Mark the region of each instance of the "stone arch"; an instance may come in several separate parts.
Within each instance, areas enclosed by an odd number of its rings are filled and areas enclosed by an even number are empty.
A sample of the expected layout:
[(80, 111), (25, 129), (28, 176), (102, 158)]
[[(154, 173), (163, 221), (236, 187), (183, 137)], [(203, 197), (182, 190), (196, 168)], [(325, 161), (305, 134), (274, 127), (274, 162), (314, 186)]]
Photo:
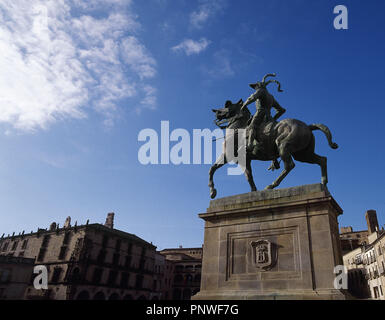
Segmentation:
[(187, 288), (183, 290), (183, 300), (190, 300), (191, 298), (191, 290), (188, 288)]
[(120, 300), (120, 298), (118, 294), (117, 293), (113, 293), (109, 296), (108, 300)]
[(143, 295), (142, 295), (136, 300), (147, 300), (147, 298)]
[(93, 298), (93, 300), (106, 300), (105, 295), (102, 291), (99, 291), (98, 294), (97, 292)]
[(129, 294), (128, 294), (124, 296), (123, 299), (124, 300), (133, 300), (133, 297)]
[(173, 290), (173, 300), (181, 300), (182, 296), (181, 295), (181, 290), (177, 288)]
[(88, 300), (90, 299), (90, 295), (88, 291), (86, 290), (81, 291), (78, 295), (77, 294), (76, 300)]

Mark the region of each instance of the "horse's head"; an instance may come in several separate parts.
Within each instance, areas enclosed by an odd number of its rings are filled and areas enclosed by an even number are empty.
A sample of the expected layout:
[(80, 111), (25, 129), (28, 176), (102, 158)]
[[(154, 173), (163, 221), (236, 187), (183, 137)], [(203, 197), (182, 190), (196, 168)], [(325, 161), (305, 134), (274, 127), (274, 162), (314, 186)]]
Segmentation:
[(230, 101), (226, 101), (224, 108), (218, 109), (212, 109), (216, 116), (216, 121), (214, 122), (218, 125), (223, 124), (227, 122), (232, 118), (239, 114), (241, 112), (241, 108), (243, 104), (243, 100), (242, 99), (237, 102), (238, 103), (233, 103)]

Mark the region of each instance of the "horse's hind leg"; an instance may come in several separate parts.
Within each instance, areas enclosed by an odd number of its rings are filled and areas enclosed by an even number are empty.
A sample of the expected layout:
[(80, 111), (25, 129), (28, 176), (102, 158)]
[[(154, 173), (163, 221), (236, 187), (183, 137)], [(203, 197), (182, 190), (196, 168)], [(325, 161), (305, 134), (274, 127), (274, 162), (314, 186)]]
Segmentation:
[(314, 163), (317, 163), (321, 168), (321, 173), (322, 177), (321, 180), (322, 184), (326, 186), (328, 182), (327, 165), (327, 158), (316, 154), (313, 155), (314, 159)]
[(312, 164), (316, 164), (320, 165), (322, 178), (321, 179), (322, 184), (326, 186), (328, 182), (327, 165), (327, 158), (316, 154), (314, 152), (305, 156), (301, 155), (300, 156), (294, 155), (294, 158), (299, 161), (308, 163)]
[(244, 171), (244, 173), (250, 185), (251, 191), (257, 191), (257, 189), (254, 182), (252, 172), (251, 163), (251, 159), (247, 158), (246, 163), (246, 167)]
[(284, 164), (284, 169), (276, 180), (271, 184), (264, 189), (273, 189), (278, 186), (282, 181), (289, 173), (295, 166), (295, 164), (292, 158), (291, 154), (289, 150), (288, 144), (285, 144), (279, 147), (279, 149), (280, 158), (281, 158)]
[(215, 171), (223, 166), (227, 162), (224, 152), (216, 161), (212, 166), (209, 171), (209, 182), (208, 186), (210, 187), (210, 195), (213, 200), (216, 197), (217, 191), (214, 187), (214, 183), (213, 178)]

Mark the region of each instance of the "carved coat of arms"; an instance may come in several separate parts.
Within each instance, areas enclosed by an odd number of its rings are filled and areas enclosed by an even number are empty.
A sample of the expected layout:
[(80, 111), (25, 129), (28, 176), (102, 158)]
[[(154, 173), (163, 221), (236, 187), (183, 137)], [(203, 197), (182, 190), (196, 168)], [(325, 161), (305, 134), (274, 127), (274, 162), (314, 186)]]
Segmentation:
[(259, 269), (263, 270), (267, 270), (272, 267), (275, 263), (276, 257), (275, 251), (271, 242), (267, 240), (259, 240), (257, 241), (253, 241), (251, 242), (252, 252), (252, 261), (253, 265)]

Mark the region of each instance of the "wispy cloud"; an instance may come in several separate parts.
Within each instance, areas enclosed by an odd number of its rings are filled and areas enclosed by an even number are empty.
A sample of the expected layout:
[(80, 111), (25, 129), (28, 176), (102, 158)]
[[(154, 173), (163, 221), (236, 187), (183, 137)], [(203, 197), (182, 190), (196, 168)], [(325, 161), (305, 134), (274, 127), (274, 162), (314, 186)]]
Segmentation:
[[(0, 8), (0, 122), (11, 124), (14, 128), (29, 131), (45, 128), (56, 121), (67, 118), (86, 118), (90, 108), (105, 115), (107, 125), (113, 124), (115, 111), (120, 101), (130, 98), (135, 99), (141, 105), (154, 108), (156, 104), (155, 87), (151, 92), (148, 80), (156, 76), (156, 62), (137, 35), (140, 29), (140, 25), (130, 7), (131, 0), (96, 0), (92, 1), (72, 0), (57, 0), (53, 1), (35, 0), (1, 0)], [(103, 17), (99, 15), (103, 7)]]
[(234, 75), (235, 73), (234, 69), (232, 65), (229, 51), (228, 51), (224, 49), (218, 51), (213, 54), (213, 60), (210, 66), (204, 68), (203, 70), (213, 78), (217, 78), (230, 77)]
[(202, 38), (198, 41), (197, 41), (190, 39), (186, 39), (184, 40), (179, 44), (171, 48), (173, 51), (177, 52), (182, 51), (187, 55), (198, 54), (206, 49), (210, 43), (210, 41), (205, 38)]
[(198, 9), (194, 11), (190, 14), (190, 22), (192, 26), (193, 27), (198, 29), (202, 28), (205, 23), (214, 15), (223, 10), (226, 4), (226, 0), (200, 0), (199, 3)]

